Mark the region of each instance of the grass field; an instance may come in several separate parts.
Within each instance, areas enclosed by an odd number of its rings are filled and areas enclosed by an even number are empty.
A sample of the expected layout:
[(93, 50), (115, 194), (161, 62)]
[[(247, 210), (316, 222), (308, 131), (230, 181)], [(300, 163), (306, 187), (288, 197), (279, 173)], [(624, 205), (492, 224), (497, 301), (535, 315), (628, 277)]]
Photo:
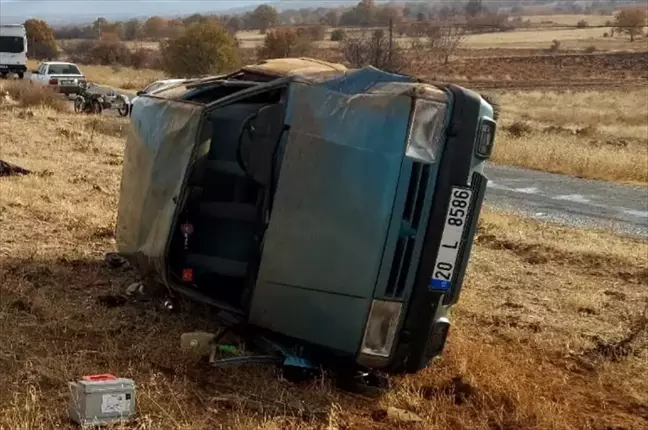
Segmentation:
[[(107, 268), (102, 259), (105, 252), (114, 250), (114, 232), (126, 120), (114, 117), (89, 118), (42, 107), (22, 108), (4, 105), (0, 107), (0, 158), (35, 171), (34, 175), (0, 178), (0, 384), (0, 430), (70, 428), (66, 420), (67, 382), (87, 373), (111, 372), (135, 379), (138, 386), (139, 420), (133, 428), (142, 430), (187, 429), (381, 429), (404, 428), (449, 429), (627, 429), (643, 429), (648, 421), (648, 379), (645, 374), (647, 353), (648, 243), (596, 231), (574, 230), (517, 218), (509, 214), (486, 212), (481, 222), (461, 302), (453, 316), (454, 325), (445, 354), (419, 375), (394, 379), (395, 389), (379, 400), (370, 400), (335, 391), (327, 377), (299, 387), (284, 381), (269, 367), (211, 370), (178, 350), (181, 332), (210, 328), (210, 318), (200, 309), (170, 315), (149, 303), (107, 309), (96, 300), (102, 294), (120, 291), (135, 278), (131, 273)], [(417, 413), (424, 421), (415, 425), (392, 422), (376, 411), (391, 405)], [(225, 406), (217, 398), (232, 395), (287, 407), (263, 412), (243, 406)], [(287, 412), (296, 404), (315, 415), (308, 420)], [(533, 113), (538, 121), (547, 120), (539, 109)]]
[(558, 40), (562, 50), (582, 50), (590, 46), (594, 47), (599, 51), (646, 51), (646, 40), (641, 38), (632, 42), (626, 37), (604, 37), (604, 33), (610, 33), (610, 28), (561, 29), (543, 29), (532, 29), (501, 33), (492, 33), (471, 35), (467, 36), (463, 47), (471, 49), (487, 49), (496, 48), (519, 49), (548, 49), (554, 40)]
[(524, 21), (528, 20), (533, 24), (539, 24), (567, 26), (576, 26), (579, 21), (584, 20), (591, 26), (602, 26), (609, 22), (609, 21), (614, 22), (616, 16), (612, 15), (577, 14), (556, 14), (554, 15), (531, 15), (521, 17)]
[[(485, 49), (548, 49), (554, 39), (560, 41), (562, 50), (581, 50), (593, 46), (599, 51), (646, 51), (645, 38), (640, 37), (633, 43), (626, 37), (604, 37), (605, 33), (611, 34), (611, 28), (600, 27), (613, 18), (609, 16), (591, 15), (545, 15), (524, 17), (539, 26), (524, 28), (515, 31), (477, 34), (468, 35), (461, 48), (483, 51)], [(242, 48), (255, 48), (263, 44), (265, 36), (257, 31), (241, 31), (236, 34)], [(157, 49), (159, 46), (158, 42), (124, 42), (132, 49), (140, 48)], [(324, 40), (316, 43), (321, 48), (337, 48), (340, 43), (329, 41), (333, 28), (327, 30)], [(575, 26), (580, 19), (584, 19), (592, 26), (597, 28), (565, 28), (565, 26)], [(409, 37), (396, 37), (395, 42), (407, 48), (411, 41)], [(360, 28), (346, 28), (347, 33), (355, 34), (367, 30)], [(74, 44), (79, 40), (68, 40), (64, 44)]]
[(495, 162), (582, 177), (648, 185), (648, 124), (645, 119), (648, 115), (648, 100), (637, 96), (631, 92), (598, 90), (575, 93), (565, 92), (502, 92), (494, 94), (502, 107), (502, 117), (493, 158)]

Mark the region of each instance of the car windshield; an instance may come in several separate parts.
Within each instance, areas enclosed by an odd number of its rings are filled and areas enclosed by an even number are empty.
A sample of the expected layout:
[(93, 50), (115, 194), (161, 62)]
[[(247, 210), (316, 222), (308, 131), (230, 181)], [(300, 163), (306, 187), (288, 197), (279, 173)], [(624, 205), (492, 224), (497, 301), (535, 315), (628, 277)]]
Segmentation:
[(75, 64), (49, 64), (48, 74), (73, 75), (80, 75), (81, 73)]
[(146, 93), (149, 93), (159, 88), (163, 85), (163, 82), (155, 82), (144, 89), (145, 94)]
[(22, 53), (24, 50), (24, 38), (16, 36), (0, 36), (0, 52), (9, 53)]

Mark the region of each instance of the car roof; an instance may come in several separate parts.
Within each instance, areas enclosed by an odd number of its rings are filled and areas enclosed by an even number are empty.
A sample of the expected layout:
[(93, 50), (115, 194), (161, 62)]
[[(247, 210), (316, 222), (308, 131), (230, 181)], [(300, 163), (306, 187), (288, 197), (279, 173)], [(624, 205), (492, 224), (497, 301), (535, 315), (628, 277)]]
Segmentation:
[(168, 83), (181, 82), (187, 80), (183, 78), (173, 78), (171, 79), (163, 79), (153, 82), (156, 83)]
[(343, 65), (338, 63), (333, 63), (306, 57), (301, 57), (297, 58), (279, 58), (266, 60), (259, 64), (248, 65), (243, 67), (241, 71), (258, 73), (271, 76), (282, 77), (291, 75), (304, 76), (315, 75), (330, 72), (345, 72), (349, 70)]
[(52, 65), (73, 65), (77, 66), (77, 64), (76, 63), (68, 62), (50, 61), (46, 61), (41, 63), (41, 64)]

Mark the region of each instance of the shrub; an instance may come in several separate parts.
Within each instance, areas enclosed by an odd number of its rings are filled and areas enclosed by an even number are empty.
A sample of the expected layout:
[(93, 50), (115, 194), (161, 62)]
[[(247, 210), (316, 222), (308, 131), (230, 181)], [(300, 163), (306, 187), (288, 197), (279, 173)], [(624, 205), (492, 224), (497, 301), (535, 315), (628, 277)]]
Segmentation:
[(60, 111), (69, 111), (69, 106), (52, 88), (35, 85), (31, 85), (27, 81), (19, 80), (6, 82), (4, 85), (4, 90), (11, 98), (19, 103), (22, 108), (35, 107), (42, 106), (51, 108)]
[(343, 29), (336, 29), (331, 33), (331, 37), (330, 40), (336, 42), (340, 42), (346, 39), (347, 35), (346, 31)]
[(127, 66), (131, 64), (131, 52), (122, 42), (106, 42), (102, 41), (97, 43), (91, 51), (89, 60), (92, 64), (107, 65), (112, 65), (119, 64)]
[(297, 32), (300, 37), (304, 37), (309, 39), (313, 41), (319, 41), (323, 40), (326, 34), (326, 28), (323, 26), (311, 26), (309, 27), (302, 27), (297, 30)]
[(239, 60), (236, 40), (226, 28), (217, 21), (195, 23), (188, 27), (184, 34), (175, 37), (161, 44), (161, 58), (163, 69), (168, 73), (174, 76), (182, 76), (186, 77), (225, 72), (235, 68)]
[(281, 58), (307, 56), (313, 51), (313, 43), (308, 37), (300, 36), (299, 32), (292, 28), (285, 28), (267, 31), (263, 45), (257, 50), (258, 59)]
[(603, 35), (604, 38), (608, 38), (609, 37), (609, 33), (608, 32), (604, 32)]
[[(384, 30), (379, 29), (372, 32), (368, 32), (350, 37), (344, 40), (340, 47), (342, 53), (349, 64), (354, 68), (358, 68), (370, 65), (391, 72), (400, 72), (404, 70), (409, 66), (409, 62), (404, 50), (399, 44), (390, 44), (389, 39)], [(421, 49), (412, 49), (416, 52)]]
[(524, 122), (516, 121), (506, 128), (506, 129), (512, 136), (517, 138), (525, 136), (532, 132), (532, 127), (528, 123)]
[(587, 21), (583, 19), (582, 19), (578, 21), (576, 25), (578, 29), (579, 28), (587, 28), (589, 25)]
[(131, 53), (130, 60), (130, 66), (136, 69), (140, 69), (144, 68), (151, 69), (156, 69), (161, 68), (161, 58), (159, 50), (147, 48), (137, 48)]
[(68, 56), (70, 60), (76, 63), (87, 64), (91, 63), (91, 54), (97, 42), (90, 40), (84, 40), (77, 43), (68, 43), (63, 46), (64, 53)]
[(593, 45), (587, 46), (584, 50), (585, 53), (592, 53), (596, 52), (597, 48)]
[(52, 60), (56, 59), (58, 55), (58, 51), (55, 43), (47, 42), (35, 42), (29, 45), (29, 50), (28, 54), (30, 58), (37, 60)]
[(551, 42), (553, 43), (550, 45), (549, 51), (554, 52), (555, 52), (559, 51), (561, 43), (559, 40), (555, 39)]

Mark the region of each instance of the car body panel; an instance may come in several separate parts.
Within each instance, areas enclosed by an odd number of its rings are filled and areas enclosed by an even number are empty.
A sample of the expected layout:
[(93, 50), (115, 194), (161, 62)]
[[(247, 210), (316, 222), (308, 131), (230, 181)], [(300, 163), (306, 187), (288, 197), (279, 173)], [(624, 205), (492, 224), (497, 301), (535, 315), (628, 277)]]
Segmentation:
[[(36, 73), (32, 73), (29, 80), (34, 84), (42, 86), (46, 86), (64, 94), (77, 94), (81, 92), (80, 84), (86, 81), (85, 75), (81, 71), (79, 67), (75, 63), (63, 62), (42, 62), (39, 66)], [(55, 84), (50, 83), (51, 80), (56, 80)]]
[[(492, 108), (476, 94), (459, 87), (426, 85), (411, 77), (391, 74), (370, 67), (352, 71), (327, 67), (304, 67), (303, 61), (285, 61), (261, 68), (261, 73), (284, 73), (283, 77), (251, 83), (245, 90), (209, 101), (189, 101), (199, 88), (209, 89), (224, 82), (240, 86), (243, 72), (171, 87), (140, 97), (133, 106), (131, 132), (126, 145), (117, 226), (118, 251), (131, 259), (141, 271), (175, 291), (216, 306), (187, 280), (171, 278), (167, 260), (173, 238), (179, 231), (191, 179), (201, 161), (212, 151), (236, 152), (236, 124), (259, 113), (255, 96), (280, 91), (280, 131), (271, 160), (271, 204), (264, 216), (259, 262), (242, 270), (253, 278), (249, 300), (238, 312), (246, 323), (290, 341), (323, 349), (365, 367), (417, 372), (443, 350), (449, 326), (448, 310), (457, 300), (487, 182), (481, 173), (484, 160), (474, 155), (480, 122), (493, 116)], [(475, 197), (466, 220), (468, 227), (461, 239), (453, 281), (441, 290), (430, 283), (453, 187), (470, 187)], [(368, 357), (361, 345), (367, 332), (369, 311), (378, 299), (398, 308), (396, 334), (387, 355)], [(240, 162), (223, 157), (244, 175), (251, 174)], [(213, 237), (213, 249), (232, 239)], [(220, 135), (217, 119), (228, 126)], [(230, 117), (229, 108), (246, 111)], [(205, 288), (216, 289), (220, 284), (214, 281)]]
[(132, 120), (127, 145), (125, 150), (116, 235), (120, 252), (132, 256), (141, 263), (140, 267), (155, 271), (160, 276), (164, 275), (163, 257), (177, 206), (176, 202), (182, 188), (184, 176), (192, 157), (201, 120), (201, 106), (183, 102), (143, 97), (134, 107), (134, 116)]
[[(321, 84), (293, 83), (287, 136), (278, 186), (273, 205), (272, 221), (266, 233), (262, 260), (250, 313), (250, 322), (299, 339), (350, 353), (357, 351), (368, 309), (374, 292), (394, 203), (397, 184), (403, 158), (411, 105), (408, 91), (373, 93), (370, 89), (391, 76), (370, 67)], [(294, 324), (295, 316), (285, 312), (285, 306), (300, 311), (300, 324)], [(336, 302), (341, 314), (325, 313), (328, 305)], [(330, 335), (332, 327), (349, 330), (346, 336)], [(303, 300), (303, 290), (314, 290), (311, 300)]]

